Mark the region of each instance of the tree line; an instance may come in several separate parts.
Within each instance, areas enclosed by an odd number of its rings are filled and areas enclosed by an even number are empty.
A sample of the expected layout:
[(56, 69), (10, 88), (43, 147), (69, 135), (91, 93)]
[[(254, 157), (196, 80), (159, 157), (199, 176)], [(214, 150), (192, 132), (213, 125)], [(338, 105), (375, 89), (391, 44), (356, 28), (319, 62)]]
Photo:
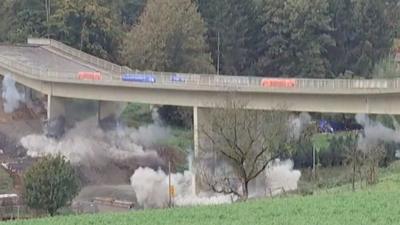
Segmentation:
[(369, 78), (376, 62), (389, 55), (394, 39), (400, 35), (400, 0), (228, 0), (118, 0), (114, 1), (98, 0), (5, 0), (0, 2), (0, 42), (23, 42), (28, 37), (50, 37), (61, 41), (94, 55), (119, 63), (126, 64), (136, 69), (157, 70), (180, 72), (215, 73), (234, 75), (245, 75), (326, 78), (335, 78), (349, 74)]

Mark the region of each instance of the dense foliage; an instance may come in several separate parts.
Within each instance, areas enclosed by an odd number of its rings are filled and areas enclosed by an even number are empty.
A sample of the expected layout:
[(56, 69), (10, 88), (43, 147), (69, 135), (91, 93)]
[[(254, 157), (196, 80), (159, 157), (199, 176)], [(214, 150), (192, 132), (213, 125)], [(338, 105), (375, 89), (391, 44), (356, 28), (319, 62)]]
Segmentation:
[[(388, 55), (394, 38), (400, 36), (400, 4), (398, 0), (281, 0), (222, 0), (218, 1), (206, 0), (185, 1), (127, 0), (108, 1), (104, 0), (49, 0), (2, 0), (0, 4), (0, 41), (23, 42), (28, 37), (42, 37), (49, 36), (98, 56), (121, 63), (126, 63), (137, 69), (149, 69), (182, 72), (214, 72), (218, 69), (221, 74), (242, 75), (313, 77), (333, 78), (346, 74), (354, 74), (354, 76), (371, 77), (375, 64)], [(50, 9), (48, 22), (46, 8)], [(50, 7), (46, 7), (46, 1), (50, 3)]]
[(213, 71), (210, 54), (208, 53), (204, 36), (206, 28), (201, 16), (197, 11), (196, 5), (190, 0), (171, 0), (167, 1), (161, 0), (148, 0), (147, 4), (137, 26), (133, 27), (126, 37), (124, 43), (123, 58), (130, 67), (142, 70), (149, 70), (173, 72), (212, 73)]
[(69, 203), (77, 194), (79, 190), (79, 182), (75, 172), (71, 165), (62, 156), (52, 157), (48, 156), (43, 158), (26, 173), (24, 179), (24, 197), (27, 205), (33, 208), (47, 211), (50, 215), (54, 215), (58, 209)]

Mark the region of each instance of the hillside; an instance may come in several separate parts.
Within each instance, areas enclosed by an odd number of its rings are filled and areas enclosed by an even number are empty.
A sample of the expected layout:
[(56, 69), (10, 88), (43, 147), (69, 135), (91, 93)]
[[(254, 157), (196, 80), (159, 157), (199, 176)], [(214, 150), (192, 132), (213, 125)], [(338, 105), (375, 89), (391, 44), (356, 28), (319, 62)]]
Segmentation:
[(331, 191), (322, 191), (318, 195), (302, 197), (301, 196), (255, 201), (230, 205), (190, 208), (185, 208), (169, 210), (153, 210), (119, 214), (90, 215), (62, 217), (26, 221), (12, 222), (8, 224), (28, 224), (37, 225), (52, 224), (69, 225), (78, 224), (82, 225), (97, 224), (146, 225), (169, 224), (178, 225), (227, 224), (232, 225), (241, 224), (298, 225), (354, 225), (358, 224), (379, 225), (397, 224), (400, 219), (400, 206), (397, 199), (400, 194), (400, 167), (396, 166), (389, 171), (383, 171), (384, 175), (379, 184), (355, 193), (351, 192), (347, 186)]

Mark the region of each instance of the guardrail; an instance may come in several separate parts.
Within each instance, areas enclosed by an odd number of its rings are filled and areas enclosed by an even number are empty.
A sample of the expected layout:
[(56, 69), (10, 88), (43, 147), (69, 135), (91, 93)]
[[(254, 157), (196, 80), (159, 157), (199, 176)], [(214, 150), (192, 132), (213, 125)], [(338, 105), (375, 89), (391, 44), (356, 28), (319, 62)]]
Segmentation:
[[(295, 86), (286, 88), (272, 87), (261, 87), (261, 81), (266, 78), (256, 77), (230, 76), (204, 75), (199, 74), (167, 73), (160, 73), (145, 71), (129, 71), (129, 73), (153, 76), (157, 79), (155, 83), (134, 83), (136, 86), (141, 84), (147, 86), (166, 87), (170, 86), (177, 87), (184, 87), (188, 88), (192, 87), (231, 88), (235, 90), (245, 89), (256, 92), (261, 90), (272, 89), (292, 89), (322, 90), (365, 89), (400, 89), (400, 79), (384, 80), (386, 79), (373, 80), (320, 79), (295, 79)], [(58, 81), (65, 81), (78, 80), (78, 73), (54, 71), (49, 70), (24, 64), (6, 57), (0, 56), (0, 65), (12, 71), (34, 79), (41, 79), (45, 80), (54, 79)], [(102, 80), (90, 81), (90, 82), (101, 85), (107, 84), (111, 81), (118, 84), (119, 83), (126, 85), (131, 84), (121, 80), (122, 76), (126, 71), (112, 73), (111, 76), (103, 76)], [(183, 79), (177, 81), (172, 78), (178, 76)]]

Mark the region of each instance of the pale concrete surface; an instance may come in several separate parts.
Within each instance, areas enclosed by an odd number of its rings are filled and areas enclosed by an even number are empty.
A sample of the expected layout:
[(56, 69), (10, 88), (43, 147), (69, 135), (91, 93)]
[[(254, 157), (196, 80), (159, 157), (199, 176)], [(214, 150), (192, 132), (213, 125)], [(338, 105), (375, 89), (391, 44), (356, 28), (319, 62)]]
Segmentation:
[(91, 71), (96, 71), (91, 68), (67, 59), (51, 52), (41, 47), (23, 46), (10, 46), (0, 45), (0, 56), (5, 57), (11, 60), (14, 60), (27, 65), (47, 70), (53, 70), (63, 72), (68, 72)]
[[(251, 77), (224, 77), (223, 82), (239, 82), (236, 88), (229, 87), (220, 82), (220, 77), (214, 76), (192, 75), (192, 79), (200, 78), (195, 82), (179, 84), (169, 82), (168, 77), (161, 74), (158, 81), (153, 84), (125, 82), (120, 80), (121, 73), (115, 71), (122, 71), (123, 67), (110, 63), (56, 42), (55, 46), (49, 45), (43, 46), (33, 45), (29, 47), (11, 46), (0, 46), (0, 56), (12, 61), (2, 62), (0, 59), (0, 74), (10, 73), (17, 82), (51, 96), (56, 97), (72, 98), (105, 101), (129, 102), (211, 108), (221, 107), (226, 95), (235, 90), (237, 99), (248, 102), (248, 108), (252, 109), (269, 110), (279, 108), (283, 108), (289, 111), (300, 111), (329, 113), (358, 113), (381, 114), (400, 114), (400, 80), (334, 80), (298, 79), (299, 86), (295, 88), (269, 88), (261, 87), (259, 78)], [(86, 70), (97, 67), (100, 71), (109, 68), (109, 76), (100, 81), (84, 81), (76, 79), (73, 75), (80, 70)], [(29, 67), (19, 71), (18, 62), (28, 65), (41, 66), (49, 69), (50, 73), (35, 72), (29, 73)], [(40, 39), (37, 43), (45, 44), (53, 42)], [(74, 72), (72, 74), (62, 72)], [(219, 85), (213, 85), (215, 81)], [(51, 47), (52, 51), (46, 50)], [(13, 62), (17, 62), (14, 66)]]

